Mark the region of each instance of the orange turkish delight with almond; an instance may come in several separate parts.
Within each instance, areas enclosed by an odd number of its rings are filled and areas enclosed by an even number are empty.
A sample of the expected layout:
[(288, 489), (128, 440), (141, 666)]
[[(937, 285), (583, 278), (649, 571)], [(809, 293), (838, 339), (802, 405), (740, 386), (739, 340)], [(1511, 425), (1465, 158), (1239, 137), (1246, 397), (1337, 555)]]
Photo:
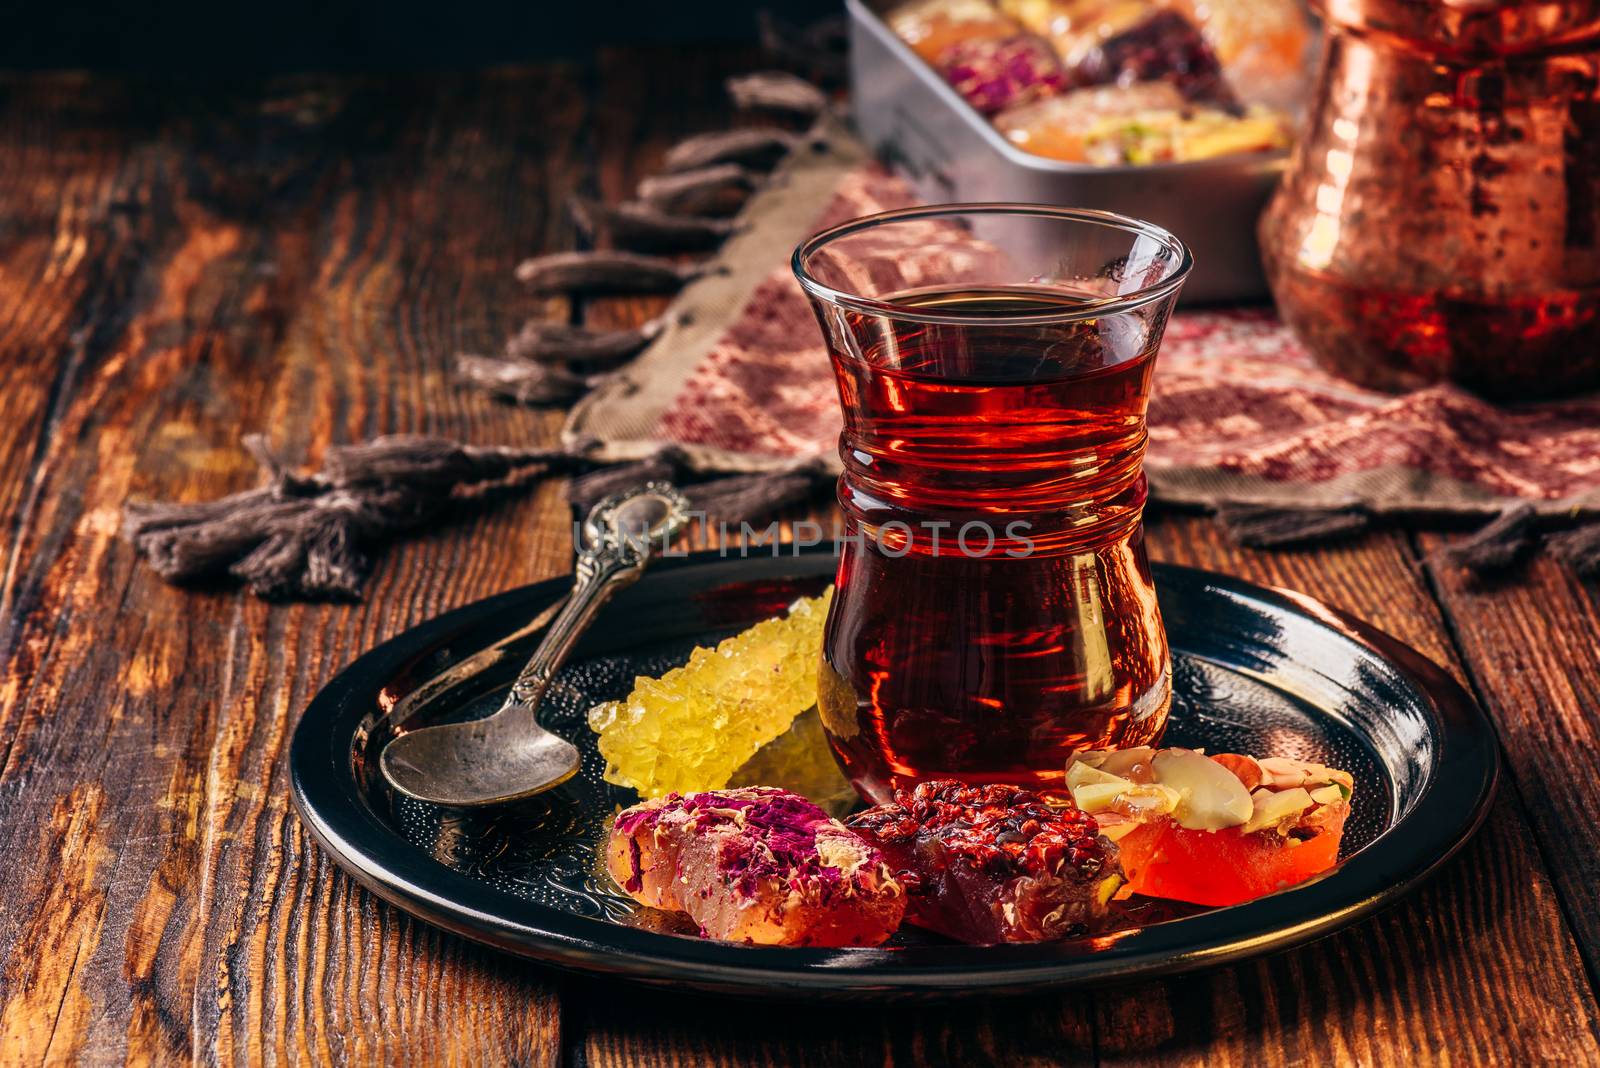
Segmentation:
[(1068, 763), (1065, 781), (1078, 807), (1096, 818), (1101, 834), (1117, 844), (1128, 892), (1212, 906), (1234, 905), (1302, 883), (1334, 867), (1355, 784), (1350, 773), (1311, 762), (1279, 757), (1256, 758), (1234, 753), (1211, 756), (1192, 749), (1138, 747), (1123, 751), (1080, 751)]

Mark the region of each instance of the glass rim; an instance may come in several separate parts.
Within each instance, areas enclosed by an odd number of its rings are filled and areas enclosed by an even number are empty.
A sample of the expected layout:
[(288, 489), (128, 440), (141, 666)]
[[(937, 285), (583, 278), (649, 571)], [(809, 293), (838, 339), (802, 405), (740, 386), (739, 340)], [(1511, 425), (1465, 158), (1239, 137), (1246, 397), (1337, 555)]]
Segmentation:
[[(818, 232), (798, 244), (791, 257), (791, 268), (802, 289), (810, 296), (857, 311), (918, 322), (947, 325), (1044, 324), (1076, 321), (1129, 311), (1170, 296), (1183, 282), (1195, 263), (1187, 245), (1165, 228), (1130, 216), (1098, 209), (1072, 208), (1025, 202), (968, 202), (917, 206), (881, 212), (855, 218)], [(826, 245), (848, 235), (882, 225), (922, 218), (961, 215), (994, 215), (1033, 216), (1059, 222), (1091, 224), (1151, 238), (1167, 246), (1179, 256), (1178, 265), (1167, 278), (1129, 293), (1087, 299), (1069, 311), (1022, 313), (1009, 316), (975, 316), (921, 309), (835, 289), (812, 275), (806, 261)]]

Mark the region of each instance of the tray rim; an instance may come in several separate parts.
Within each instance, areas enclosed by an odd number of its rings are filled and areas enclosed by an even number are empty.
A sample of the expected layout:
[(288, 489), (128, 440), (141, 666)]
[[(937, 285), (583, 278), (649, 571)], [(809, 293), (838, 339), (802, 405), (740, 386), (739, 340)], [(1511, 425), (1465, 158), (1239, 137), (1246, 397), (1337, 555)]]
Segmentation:
[[(1389, 848), (1362, 850), (1324, 878), (1249, 903), (1205, 913), (1209, 933), (1200, 939), (1180, 936), (1186, 921), (1137, 929), (1108, 948), (1061, 953), (1073, 943), (990, 947), (944, 946), (889, 950), (745, 947), (651, 932), (530, 902), (457, 873), (435, 862), (376, 817), (339, 763), (351, 736), (335, 728), (353, 700), (437, 638), (516, 604), (540, 605), (563, 595), (570, 581), (565, 575), (484, 598), (423, 621), (364, 653), (333, 677), (308, 704), (294, 730), (289, 767), (292, 802), (304, 825), (336, 864), (374, 894), (420, 919), (474, 941), (568, 970), (723, 992), (796, 996), (1003, 994), (1174, 974), (1297, 946), (1349, 925), (1405, 896), (1455, 854), (1485, 821), (1500, 773), (1499, 743), (1491, 721), (1451, 676), (1412, 648), (1370, 625), (1309, 596), (1182, 565), (1155, 564), (1156, 577), (1200, 582), (1234, 599), (1308, 617), (1398, 668), (1430, 699), (1430, 728), (1439, 740), (1439, 766), (1452, 768), (1451, 776), (1431, 775), (1415, 805), (1384, 833)], [(710, 551), (657, 562), (643, 581), (679, 574), (680, 583), (702, 571), (710, 582), (721, 572), (758, 572), (750, 577), (802, 579), (827, 573), (818, 563), (834, 560), (826, 549), (779, 557), (727, 558)], [(1307, 914), (1302, 895), (1316, 887), (1340, 889), (1332, 905)]]

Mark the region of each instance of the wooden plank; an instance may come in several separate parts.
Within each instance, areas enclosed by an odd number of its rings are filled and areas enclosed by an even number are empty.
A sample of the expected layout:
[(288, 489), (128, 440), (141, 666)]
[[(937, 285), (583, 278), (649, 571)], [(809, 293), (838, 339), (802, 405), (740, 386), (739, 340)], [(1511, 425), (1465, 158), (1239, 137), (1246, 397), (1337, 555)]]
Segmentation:
[(1447, 539), (1437, 534), (1418, 539), (1428, 561), (1427, 569), (1469, 665), (1469, 676), (1497, 725), (1507, 758), (1510, 784), (1527, 811), (1537, 847), (1546, 860), (1592, 977), (1600, 974), (1600, 806), (1595, 795), (1595, 753), (1600, 750), (1600, 728), (1594, 713), (1600, 706), (1600, 585), (1577, 579), (1571, 570), (1542, 555), (1510, 575), (1482, 581), (1432, 557)]
[[(115, 95), (95, 92), (83, 77), (58, 76), (49, 78), (8, 78), (0, 83), (0, 142), (7, 147), (0, 168), (0, 324), (0, 516), (5, 517), (0, 547), (0, 656), (9, 651), (12, 631), (8, 624), (18, 598), (26, 598), (38, 581), (20, 556), (20, 531), (49, 488), (37, 471), (42, 450), (77, 382), (90, 370), (86, 360), (102, 350), (93, 345), (92, 329), (126, 292), (157, 234), (141, 169), (151, 161), (132, 150), (129, 109)], [(54, 118), (65, 113), (83, 117), (83, 128), (73, 137)]]
[[(240, 432), (267, 428), (289, 457), (314, 457), (330, 443), (390, 431), (442, 433), (485, 443), (549, 439), (555, 420), (457, 389), (447, 371), (456, 348), (496, 343), (514, 318), (537, 309), (508, 278), (518, 255), (571, 242), (553, 207), (579, 180), (583, 99), (572, 70), (550, 68), (482, 76), (291, 82), (230, 97), (101, 84), (83, 91), (99, 106), (50, 112), (50, 144), (100, 143), (112, 127), (129, 134), (117, 163), (142, 207), (119, 282), (73, 288), (70, 273), (36, 281), (26, 306), (85, 325), (81, 369), (62, 387), (30, 477), (48, 489), (16, 514), (10, 655), (0, 678), (0, 713), (9, 745), (0, 774), (0, 836), (10, 861), (0, 872), (0, 1048), (19, 1061), (393, 1063), (554, 1063), (560, 1047), (559, 1005), (550, 975), (436, 932), (376, 902), (331, 867), (290, 812), (283, 760), (293, 719), (310, 695), (360, 650), (442, 609), (569, 567), (566, 513), (555, 487), (423, 537), (380, 559), (363, 604), (271, 607), (228, 589), (184, 591), (161, 584), (116, 538), (118, 508), (130, 496), (210, 498), (256, 479), (237, 443)], [(47, 188), (49, 153), (0, 149), (5, 187)], [(0, 131), (32, 130), (27, 93), (11, 94)], [(102, 118), (127, 94), (142, 100), (138, 125)], [(45, 328), (10, 323), (7, 344), (22, 349)], [(39, 274), (27, 241), (5, 268)]]

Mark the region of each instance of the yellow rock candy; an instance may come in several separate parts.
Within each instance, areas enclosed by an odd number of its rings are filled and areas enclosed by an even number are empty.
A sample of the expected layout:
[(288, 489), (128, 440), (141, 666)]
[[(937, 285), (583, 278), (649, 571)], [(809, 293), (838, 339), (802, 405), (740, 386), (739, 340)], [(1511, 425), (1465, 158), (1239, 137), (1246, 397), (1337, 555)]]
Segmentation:
[(635, 789), (646, 799), (670, 793), (723, 789), (734, 772), (762, 746), (783, 734), (799, 714), (815, 704), (822, 632), (832, 592), (831, 588), (817, 598), (797, 600), (785, 616), (767, 620), (721, 642), (715, 649), (696, 648), (687, 663), (656, 679), (639, 677), (627, 699), (600, 704), (589, 712), (589, 725), (599, 736), (598, 748), (607, 761), (605, 780)]

